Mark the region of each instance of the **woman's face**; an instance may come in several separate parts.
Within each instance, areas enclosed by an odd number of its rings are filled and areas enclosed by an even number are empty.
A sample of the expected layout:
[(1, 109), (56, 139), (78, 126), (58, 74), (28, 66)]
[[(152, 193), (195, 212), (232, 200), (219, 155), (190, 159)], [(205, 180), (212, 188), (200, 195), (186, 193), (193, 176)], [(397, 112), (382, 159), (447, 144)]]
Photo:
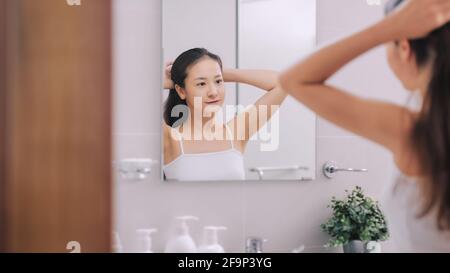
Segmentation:
[(420, 87), (419, 78), (421, 72), (416, 62), (415, 56), (409, 43), (406, 39), (398, 42), (391, 42), (386, 45), (387, 60), (391, 69), (399, 80), (400, 80), (405, 88), (410, 91), (416, 91)]
[(187, 75), (185, 82), (185, 87), (183, 88), (178, 87), (176, 89), (181, 98), (186, 100), (187, 104), (193, 111), (195, 106), (196, 107), (202, 106), (203, 111), (208, 108), (221, 108), (224, 102), (225, 94), (224, 79), (223, 81), (222, 71), (218, 62), (208, 57), (204, 57), (192, 66), (188, 68)]

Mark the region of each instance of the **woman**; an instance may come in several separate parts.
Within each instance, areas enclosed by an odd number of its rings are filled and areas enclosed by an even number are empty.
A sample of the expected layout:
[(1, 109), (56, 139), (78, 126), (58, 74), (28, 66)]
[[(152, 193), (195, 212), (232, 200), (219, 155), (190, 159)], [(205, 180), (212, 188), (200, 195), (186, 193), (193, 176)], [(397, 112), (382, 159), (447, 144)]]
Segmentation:
[[(398, 179), (384, 208), (386, 212), (392, 240), (397, 240), (398, 251), (450, 251), (450, 161), (450, 24), (450, 0), (390, 0), (387, 5), (388, 16), (376, 24), (362, 31), (323, 49), (295, 65), (280, 76), (280, 84), (284, 90), (321, 116), (344, 128), (384, 146), (392, 152), (399, 171)], [(328, 85), (326, 81), (347, 63), (369, 50), (382, 44), (386, 45), (388, 62), (394, 73), (407, 89), (412, 91), (419, 90), (424, 99), (420, 112), (414, 112), (406, 108), (384, 102), (361, 99)]]
[[(202, 48), (194, 48), (183, 53), (171, 64), (166, 69), (164, 88), (171, 89), (164, 110), (164, 164), (163, 169), (166, 179), (186, 181), (221, 180), (245, 180), (243, 157), (246, 145), (251, 137), (269, 120), (274, 111), (268, 111), (266, 121), (259, 114), (266, 106), (281, 105), (287, 94), (277, 86), (278, 74), (272, 71), (260, 70), (247, 70), (223, 69), (221, 60), (217, 55), (213, 54)], [(224, 82), (238, 82), (252, 85), (268, 92), (255, 102), (253, 111), (244, 111), (225, 124), (216, 125), (216, 117), (222, 108), (225, 97), (225, 92)]]

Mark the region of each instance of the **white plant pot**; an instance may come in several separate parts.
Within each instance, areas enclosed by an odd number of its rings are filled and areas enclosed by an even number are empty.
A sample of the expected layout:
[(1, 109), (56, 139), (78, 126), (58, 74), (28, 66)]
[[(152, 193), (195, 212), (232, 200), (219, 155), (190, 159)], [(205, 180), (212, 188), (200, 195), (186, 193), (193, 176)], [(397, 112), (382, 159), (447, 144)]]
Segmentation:
[(373, 241), (365, 242), (358, 240), (355, 240), (351, 241), (347, 244), (343, 245), (343, 249), (344, 253), (381, 253), (381, 246), (379, 242)]

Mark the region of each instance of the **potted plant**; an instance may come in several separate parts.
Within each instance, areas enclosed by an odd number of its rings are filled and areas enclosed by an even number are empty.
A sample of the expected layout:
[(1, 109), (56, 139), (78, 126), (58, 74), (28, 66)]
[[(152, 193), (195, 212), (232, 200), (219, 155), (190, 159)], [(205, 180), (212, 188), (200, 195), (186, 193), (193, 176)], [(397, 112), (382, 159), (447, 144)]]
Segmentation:
[(379, 208), (378, 203), (370, 198), (365, 196), (361, 188), (358, 185), (349, 195), (346, 189), (347, 195), (344, 200), (338, 200), (333, 196), (331, 203), (328, 207), (331, 207), (333, 211), (332, 217), (325, 223), (321, 225), (321, 229), (327, 233), (332, 237), (326, 246), (336, 247), (342, 245), (345, 253), (360, 252), (379, 252), (380, 247), (378, 242), (388, 240), (389, 234), (384, 216)]

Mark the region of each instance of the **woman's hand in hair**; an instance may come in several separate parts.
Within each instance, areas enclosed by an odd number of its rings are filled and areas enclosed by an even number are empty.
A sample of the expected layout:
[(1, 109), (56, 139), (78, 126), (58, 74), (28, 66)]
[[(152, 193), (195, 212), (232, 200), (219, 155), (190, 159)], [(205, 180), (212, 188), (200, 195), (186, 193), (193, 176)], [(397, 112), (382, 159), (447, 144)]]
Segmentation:
[(170, 89), (174, 88), (174, 84), (172, 80), (171, 79), (171, 71), (173, 63), (172, 61), (165, 63), (164, 73), (164, 77), (163, 88), (166, 89)]
[(392, 37), (393, 40), (406, 39), (416, 39), (424, 37), (434, 30), (444, 25), (450, 21), (450, 0), (407, 0), (395, 12), (388, 16), (385, 20), (388, 24), (387, 31), (391, 31)]
[(223, 69), (223, 77), (225, 82), (234, 82), (248, 84), (256, 87), (266, 91), (270, 91), (274, 89), (278, 82), (278, 72), (272, 70), (254, 69)]

